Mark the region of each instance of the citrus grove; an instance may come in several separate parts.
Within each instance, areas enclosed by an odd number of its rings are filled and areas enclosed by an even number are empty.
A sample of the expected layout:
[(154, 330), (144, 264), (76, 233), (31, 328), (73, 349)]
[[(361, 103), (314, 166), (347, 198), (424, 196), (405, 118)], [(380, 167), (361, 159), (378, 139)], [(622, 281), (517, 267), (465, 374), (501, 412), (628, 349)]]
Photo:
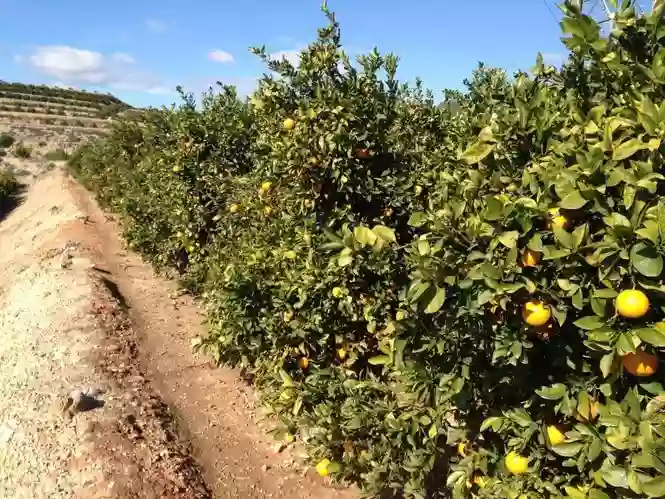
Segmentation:
[(352, 63), (341, 48), (339, 25), (324, 6), (330, 22), (301, 54), (299, 66), (270, 59), (262, 49), (253, 50), (271, 70), (248, 99), (240, 99), (230, 86), (205, 94), (200, 107), (188, 93), (177, 108), (145, 111), (140, 118), (117, 123), (109, 136), (80, 149), (71, 162), (73, 172), (123, 219), (128, 243), (205, 300), (210, 334), (198, 344), (219, 362), (242, 367), (258, 389), (276, 438), (306, 446), (313, 468), (321, 475), (358, 484), (371, 496), (520, 498), (565, 497), (592, 499), (665, 496), (665, 398), (659, 361), (665, 343), (663, 257), (665, 250), (665, 0), (656, 0), (652, 12), (641, 14), (630, 1), (615, 2), (611, 23), (599, 24), (574, 0), (563, 5), (562, 38), (571, 55), (559, 70), (537, 58), (533, 71), (508, 78), (504, 72), (479, 65), (462, 92), (449, 90), (440, 106), (419, 82), (411, 87), (396, 81), (397, 57), (371, 52)]

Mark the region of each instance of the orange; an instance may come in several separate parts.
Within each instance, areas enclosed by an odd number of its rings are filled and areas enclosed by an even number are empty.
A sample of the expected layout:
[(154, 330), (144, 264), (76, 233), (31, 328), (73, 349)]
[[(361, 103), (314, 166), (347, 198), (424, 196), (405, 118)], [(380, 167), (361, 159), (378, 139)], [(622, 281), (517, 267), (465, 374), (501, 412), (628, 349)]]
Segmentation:
[(329, 467), (331, 463), (329, 459), (323, 459), (317, 463), (316, 468), (317, 472), (320, 476), (324, 477), (329, 475)]
[(360, 159), (365, 159), (369, 157), (370, 155), (369, 151), (366, 149), (357, 149), (356, 152), (356, 157)]
[(616, 297), (616, 309), (619, 314), (620, 315), (627, 318), (639, 318), (645, 315), (649, 309), (650, 303), (646, 294), (638, 290), (632, 289), (623, 291)]
[(239, 211), (240, 206), (237, 204), (232, 204), (229, 209), (229, 210), (231, 213), (235, 213)]
[(272, 207), (268, 206), (265, 206), (263, 210), (265, 215), (269, 216), (273, 212)]
[(288, 118), (284, 120), (283, 124), (283, 128), (288, 131), (292, 130), (295, 126), (295, 122), (292, 118)]
[(659, 360), (657, 356), (638, 349), (637, 353), (629, 353), (623, 357), (623, 365), (625, 370), (634, 376), (643, 377), (647, 377), (653, 375), (658, 369)]
[(548, 210), (549, 214), (550, 214), (551, 224), (552, 227), (560, 227), (564, 229), (568, 228), (569, 224), (569, 220), (564, 216), (560, 214), (560, 210), (557, 208), (553, 208)]
[(505, 463), (506, 467), (510, 473), (517, 475), (521, 474), (527, 471), (528, 467), (528, 458), (521, 455), (514, 451), (510, 451), (505, 458)]
[(549, 441), (551, 445), (557, 445), (563, 443), (565, 440), (565, 436), (563, 432), (555, 425), (548, 425), (546, 429), (547, 436)]
[(522, 262), (523, 266), (528, 267), (536, 267), (539, 263), (541, 259), (541, 253), (527, 248), (524, 252), (522, 256)]
[(308, 358), (306, 357), (302, 357), (298, 360), (298, 364), (300, 368), (304, 370), (308, 368), (309, 362)]
[(551, 311), (548, 305), (540, 301), (534, 300), (524, 304), (522, 312), (522, 317), (526, 323), (532, 326), (542, 326), (548, 323), (551, 317)]

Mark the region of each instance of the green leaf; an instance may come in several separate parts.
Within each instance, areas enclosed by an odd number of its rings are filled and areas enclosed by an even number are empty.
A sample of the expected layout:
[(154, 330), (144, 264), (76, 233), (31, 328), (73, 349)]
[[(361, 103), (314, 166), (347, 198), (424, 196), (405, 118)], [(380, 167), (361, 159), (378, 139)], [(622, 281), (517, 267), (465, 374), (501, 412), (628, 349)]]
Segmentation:
[(615, 356), (614, 352), (610, 352), (602, 357), (600, 361), (600, 368), (604, 378), (609, 377), (613, 370), (614, 364)]
[(337, 261), (338, 265), (341, 267), (347, 266), (353, 262), (353, 256), (352, 256), (348, 254), (344, 254), (340, 255)]
[(587, 499), (611, 499), (609, 495), (602, 491), (597, 489), (591, 489), (588, 493)]
[(570, 233), (563, 228), (558, 226), (554, 226), (553, 230), (555, 237), (564, 248), (570, 249), (574, 248), (574, 241)]
[(515, 231), (507, 231), (498, 236), (498, 240), (505, 246), (508, 248), (513, 248), (516, 246), (519, 236), (519, 232)]
[(535, 390), (536, 394), (542, 398), (548, 400), (558, 400), (564, 397), (566, 393), (566, 387), (561, 383), (557, 383), (549, 387), (544, 387), (540, 389)]
[(633, 246), (630, 253), (631, 262), (634, 268), (641, 274), (648, 277), (659, 277), (663, 270), (663, 260), (660, 254), (652, 247), (643, 242), (639, 242)]
[(632, 331), (637, 334), (641, 340), (647, 343), (657, 347), (665, 347), (665, 332), (657, 328), (643, 328)]
[(633, 342), (633, 338), (631, 334), (624, 332), (619, 335), (616, 346), (618, 350), (619, 354), (624, 355), (631, 353), (635, 353), (636, 350)]
[(581, 451), (584, 446), (584, 444), (577, 442), (571, 442), (567, 443), (564, 443), (552, 446), (552, 450), (557, 454), (564, 457), (572, 457), (576, 455)]
[(480, 433), (490, 428), (497, 432), (501, 427), (503, 421), (502, 417), (493, 416), (486, 418), (483, 422), (480, 427)]
[(570, 486), (564, 486), (564, 489), (568, 497), (572, 499), (586, 499), (588, 495), (584, 492), (574, 487)]
[(381, 356), (376, 356), (369, 359), (368, 362), (373, 365), (383, 365), (389, 362), (391, 358), (387, 355), (379, 355)]
[(446, 292), (444, 288), (437, 288), (437, 291), (435, 295), (429, 303), (426, 309), (425, 308), (425, 313), (431, 314), (436, 312), (440, 309), (444, 302), (446, 297)]
[(661, 497), (665, 496), (665, 476), (660, 476), (648, 481), (644, 482), (642, 485), (642, 490), (647, 496), (652, 497)]
[(614, 148), (612, 160), (619, 161), (626, 159), (630, 157), (638, 151), (642, 149), (646, 148), (646, 144), (645, 144), (639, 139), (634, 138), (626, 141), (619, 145)]
[(409, 225), (413, 227), (420, 227), (426, 223), (428, 219), (427, 214), (423, 212), (413, 212), (408, 221), (408, 225)]
[(419, 281), (415, 281), (410, 287), (406, 297), (410, 299), (410, 303), (416, 302), (430, 287), (429, 283)]
[(363, 245), (372, 245), (376, 242), (377, 237), (374, 232), (367, 227), (363, 226), (359, 226), (354, 229), (354, 236), (357, 241)]
[(489, 143), (478, 140), (467, 148), (460, 158), (468, 164), (475, 164), (481, 161), (491, 153), (494, 147), (494, 144)]
[(372, 232), (378, 237), (386, 241), (391, 242), (396, 242), (396, 238), (394, 230), (388, 227), (381, 225), (377, 225), (372, 228)]
[(627, 475), (625, 469), (615, 466), (608, 469), (601, 469), (600, 472), (602, 477), (606, 482), (614, 487), (628, 488)]
[(599, 328), (604, 325), (604, 321), (597, 316), (588, 316), (581, 318), (574, 322), (574, 325), (584, 330), (591, 330)]
[(635, 231), (640, 237), (649, 240), (655, 244), (659, 243), (660, 233), (659, 226), (657, 222), (652, 220), (648, 220), (644, 222), (643, 227)]
[(566, 209), (574, 210), (582, 208), (587, 202), (587, 200), (583, 198), (580, 192), (576, 190), (572, 190), (563, 198), (559, 204), (560, 207)]

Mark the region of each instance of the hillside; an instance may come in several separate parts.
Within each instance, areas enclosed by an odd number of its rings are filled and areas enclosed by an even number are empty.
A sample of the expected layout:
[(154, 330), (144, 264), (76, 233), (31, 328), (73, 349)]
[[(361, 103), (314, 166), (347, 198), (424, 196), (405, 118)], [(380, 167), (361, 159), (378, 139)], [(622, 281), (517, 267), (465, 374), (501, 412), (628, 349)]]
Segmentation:
[(59, 161), (65, 161), (73, 149), (90, 139), (104, 134), (112, 120), (120, 114), (133, 108), (112, 95), (38, 85), (32, 85), (0, 81), (0, 172), (5, 171), (8, 167), (16, 171), (19, 177), (35, 178), (39, 172), (49, 168)]

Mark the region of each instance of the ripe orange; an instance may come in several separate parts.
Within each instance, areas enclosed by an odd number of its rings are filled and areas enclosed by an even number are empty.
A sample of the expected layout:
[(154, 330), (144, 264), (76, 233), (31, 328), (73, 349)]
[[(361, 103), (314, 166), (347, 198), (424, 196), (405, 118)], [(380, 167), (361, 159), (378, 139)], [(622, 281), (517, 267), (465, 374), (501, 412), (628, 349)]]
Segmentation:
[(360, 159), (365, 159), (369, 157), (370, 155), (369, 151), (366, 149), (357, 149), (356, 152), (356, 157)]
[(643, 377), (647, 377), (652, 375), (658, 370), (659, 360), (657, 356), (639, 349), (636, 353), (629, 353), (623, 357), (623, 365), (625, 370), (634, 376)]
[(536, 267), (539, 263), (541, 259), (541, 253), (537, 251), (532, 250), (528, 248), (526, 248), (523, 253), (522, 258), (522, 263), (524, 267)]
[(564, 216), (560, 214), (560, 210), (557, 208), (553, 208), (548, 210), (550, 217), (550, 225), (553, 227), (560, 227), (564, 229), (568, 228), (569, 224), (569, 220)]
[(551, 311), (548, 305), (540, 301), (533, 300), (525, 303), (522, 312), (522, 317), (526, 323), (532, 326), (542, 326), (548, 323), (551, 317)]
[(528, 458), (521, 455), (514, 451), (510, 451), (505, 458), (505, 463), (507, 470), (513, 474), (518, 475), (523, 473), (527, 471), (528, 467)]
[(563, 432), (555, 425), (547, 425), (546, 431), (550, 445), (557, 445), (563, 443), (565, 440), (565, 436)]
[(329, 467), (331, 463), (329, 459), (323, 459), (317, 463), (316, 468), (317, 472), (320, 476), (324, 477), (329, 475)]
[(292, 130), (295, 126), (295, 122), (292, 118), (288, 118), (284, 120), (283, 124), (283, 128), (288, 131)]
[(641, 291), (634, 289), (622, 291), (616, 298), (616, 309), (619, 314), (620, 315), (627, 318), (639, 318), (645, 315), (649, 309), (650, 303), (646, 294)]
[(302, 369), (304, 370), (308, 368), (309, 362), (309, 361), (307, 357), (300, 357), (298, 361), (298, 366)]

